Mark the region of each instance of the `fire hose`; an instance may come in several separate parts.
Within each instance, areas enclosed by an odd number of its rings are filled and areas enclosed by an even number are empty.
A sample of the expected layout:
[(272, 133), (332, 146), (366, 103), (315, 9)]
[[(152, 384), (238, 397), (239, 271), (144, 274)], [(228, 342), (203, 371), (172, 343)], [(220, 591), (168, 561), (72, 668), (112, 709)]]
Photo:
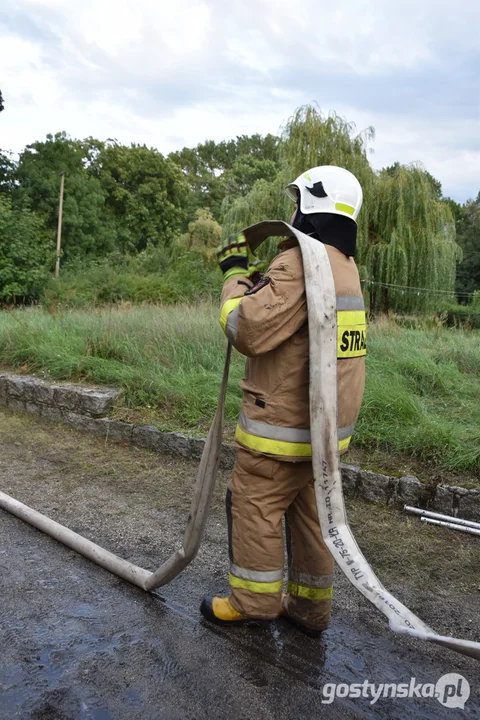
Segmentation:
[[(335, 289), (331, 267), (324, 245), (280, 221), (265, 221), (249, 227), (244, 232), (253, 251), (269, 236), (294, 237), (298, 240), (303, 258), (308, 314), (310, 354), (310, 404), (313, 470), (317, 507), (323, 538), (339, 567), (358, 591), (388, 618), (390, 630), (444, 646), (467, 656), (480, 659), (480, 643), (438, 635), (384, 588), (359, 548), (349, 526), (345, 509), (337, 442), (337, 334)], [(147, 591), (151, 591), (170, 582), (195, 558), (203, 535), (220, 461), (224, 410), (231, 351), (228, 345), (217, 409), (205, 445), (196, 478), (190, 510), (182, 544), (155, 572), (150, 572), (123, 559), (0, 491), (0, 507), (51, 536), (114, 574)]]

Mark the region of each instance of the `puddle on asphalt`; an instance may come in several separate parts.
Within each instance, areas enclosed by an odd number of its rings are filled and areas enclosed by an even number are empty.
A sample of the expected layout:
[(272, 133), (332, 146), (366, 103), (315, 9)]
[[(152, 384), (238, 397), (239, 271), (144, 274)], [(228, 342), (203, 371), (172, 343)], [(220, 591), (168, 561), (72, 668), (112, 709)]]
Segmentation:
[[(168, 643), (152, 631), (152, 610), (157, 621), (160, 607), (166, 618), (171, 612), (185, 620), (179, 643), (194, 641), (205, 627), (241, 660), (241, 679), (260, 691), (267, 689), (272, 682), (278, 682), (278, 672), (284, 677), (286, 690), (292, 685), (307, 686), (318, 693), (319, 709), (323, 686), (327, 683), (397, 682), (404, 682), (417, 673), (424, 683), (432, 681), (405, 651), (397, 652), (390, 639), (370, 637), (366, 629), (346, 627), (336, 622), (320, 639), (312, 640), (300, 634), (284, 620), (259, 629), (217, 627), (192, 614), (176, 601), (165, 598), (163, 602), (153, 596), (125, 604), (123, 595), (117, 598), (119, 612), (128, 607), (129, 614), (136, 613), (132, 631), (111, 634), (101, 616), (110, 611), (105, 605), (103, 596), (97, 596), (93, 604), (83, 603), (66, 605), (63, 598), (60, 614), (52, 621), (51, 614), (44, 623), (32, 621), (10, 627), (10, 631), (29, 637), (20, 663), (0, 675), (0, 718), (27, 717), (42, 720), (61, 718), (76, 720), (114, 720), (116, 716), (98, 696), (98, 685), (89, 680), (97, 673), (104, 673), (113, 664), (113, 676), (121, 675), (122, 667), (136, 662), (135, 658), (146, 657), (133, 681), (119, 689), (117, 698), (126, 713), (142, 708), (145, 696), (143, 671), (148, 667), (149, 679), (158, 687), (182, 677), (188, 670), (177, 655), (176, 636)], [(335, 704), (367, 718), (391, 718), (392, 702), (384, 698), (371, 707), (366, 700), (360, 703), (347, 699), (336, 700)], [(402, 701), (401, 717), (419, 720), (438, 720), (444, 710), (433, 700)]]

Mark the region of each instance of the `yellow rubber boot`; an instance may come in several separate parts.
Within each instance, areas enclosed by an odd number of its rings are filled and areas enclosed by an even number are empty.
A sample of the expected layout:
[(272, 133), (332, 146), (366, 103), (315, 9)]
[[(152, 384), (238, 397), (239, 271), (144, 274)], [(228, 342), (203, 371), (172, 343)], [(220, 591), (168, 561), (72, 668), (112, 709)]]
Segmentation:
[(200, 609), (203, 616), (207, 619), (215, 623), (220, 624), (236, 625), (245, 624), (249, 619), (235, 609), (231, 604), (228, 597), (210, 596), (206, 596), (203, 600)]

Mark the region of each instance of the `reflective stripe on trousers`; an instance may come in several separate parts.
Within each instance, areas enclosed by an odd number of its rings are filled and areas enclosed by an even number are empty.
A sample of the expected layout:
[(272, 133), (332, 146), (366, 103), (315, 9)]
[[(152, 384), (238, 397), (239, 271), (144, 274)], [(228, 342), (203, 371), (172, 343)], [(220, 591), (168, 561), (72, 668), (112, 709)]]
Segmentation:
[(293, 568), (289, 567), (287, 591), (292, 597), (298, 597), (315, 601), (330, 600), (333, 595), (333, 574), (323, 575), (312, 575), (305, 573), (298, 572)]
[(232, 562), (230, 567), (229, 582), (231, 587), (250, 591), (256, 593), (277, 593), (281, 592), (283, 583), (283, 568), (272, 571), (258, 571), (242, 568)]
[[(242, 410), (240, 414), (234, 438), (241, 444), (253, 450), (279, 456), (302, 457), (312, 457), (310, 429), (291, 428), (273, 425), (260, 421), (249, 419)], [(338, 429), (339, 451), (347, 449), (354, 431), (354, 424), (346, 427)]]

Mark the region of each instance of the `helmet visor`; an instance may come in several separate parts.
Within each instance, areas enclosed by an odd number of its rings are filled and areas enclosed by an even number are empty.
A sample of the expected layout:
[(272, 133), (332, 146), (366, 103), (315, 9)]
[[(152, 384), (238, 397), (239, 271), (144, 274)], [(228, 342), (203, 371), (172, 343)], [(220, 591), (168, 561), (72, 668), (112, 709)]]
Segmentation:
[(299, 201), (300, 195), (298, 186), (294, 184), (289, 184), (285, 189), (285, 191), (287, 195), (293, 202), (298, 203)]

